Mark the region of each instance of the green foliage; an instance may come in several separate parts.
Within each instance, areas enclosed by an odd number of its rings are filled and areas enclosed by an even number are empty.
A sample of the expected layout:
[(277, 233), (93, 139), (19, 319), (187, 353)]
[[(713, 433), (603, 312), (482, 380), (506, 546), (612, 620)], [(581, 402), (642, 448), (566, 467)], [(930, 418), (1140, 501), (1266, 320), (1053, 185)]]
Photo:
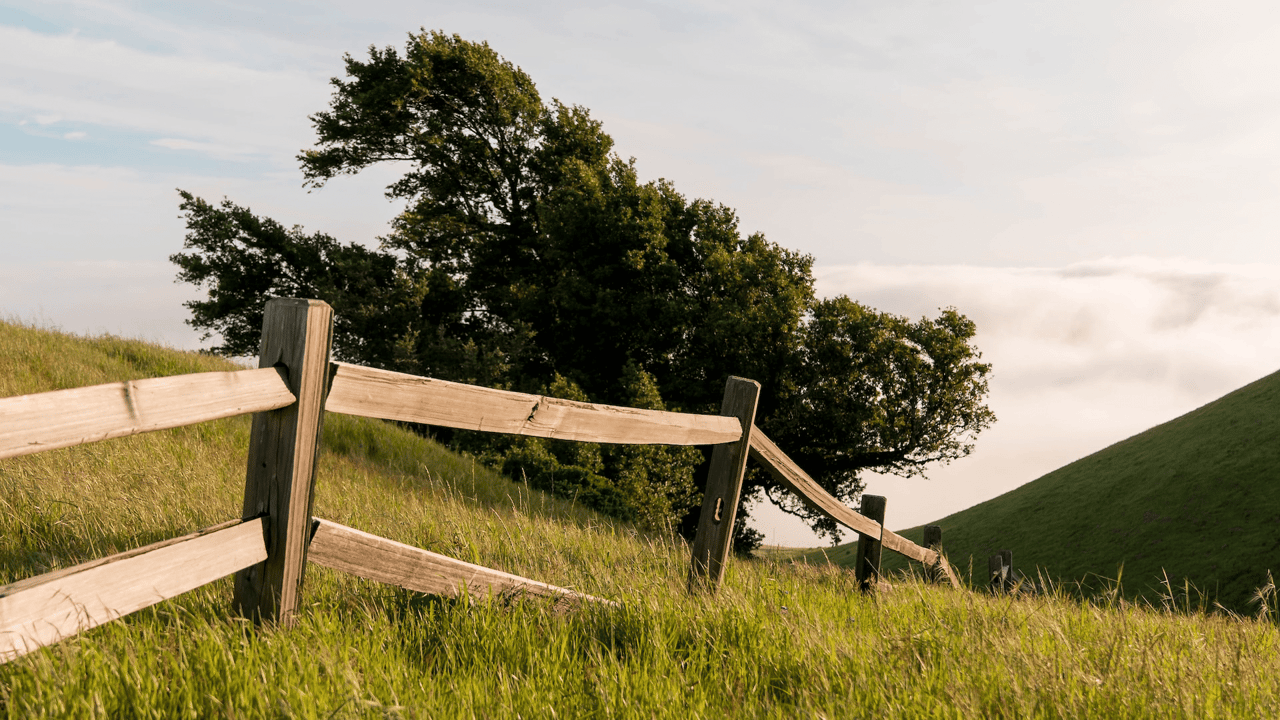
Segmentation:
[[(732, 208), (683, 196), (667, 181), (640, 182), (634, 164), (613, 154), (613, 141), (584, 107), (543, 102), (531, 78), (487, 46), (435, 31), (410, 35), (405, 50), (370, 48), (367, 60), (346, 56), (346, 78), (334, 78), (330, 108), (312, 116), (317, 146), (297, 156), (310, 187), (388, 161), (404, 169), (386, 195), (405, 204), (378, 251), (283, 227), (224, 200), (220, 209), (184, 193), (188, 252), (173, 255), (181, 279), (209, 289), (209, 300), (189, 302), (194, 326), (224, 338), (216, 351), (250, 355), (268, 295), (299, 295), (327, 300), (336, 310), (335, 352), (345, 360), (456, 381), (534, 392), (559, 384), (597, 402), (624, 405), (642, 402), (679, 411), (716, 413), (728, 376), (750, 377), (763, 385), (756, 419), (830, 491), (849, 500), (862, 490), (857, 474), (867, 468), (910, 474), (969, 453), (974, 436), (995, 419), (984, 405), (988, 366), (977, 361), (973, 324), (953, 309), (915, 323), (873, 311), (844, 298), (816, 302), (811, 257), (779, 247), (758, 233), (743, 236)], [(688, 493), (690, 450), (642, 448), (600, 449), (598, 463), (540, 441), (479, 440), (462, 433), (453, 439), (461, 446), (537, 485), (624, 517), (693, 530), (698, 502)], [(752, 474), (746, 495), (774, 486), (761, 474)], [(648, 400), (636, 400), (636, 378), (644, 378)], [(796, 502), (792, 510), (821, 522)]]
[(422, 295), (418, 279), (407, 274), (393, 256), (354, 244), (342, 245), (322, 232), (308, 235), (299, 227), (287, 228), (225, 199), (218, 208), (180, 189), (188, 231), (184, 248), (196, 251), (176, 254), (169, 259), (180, 267), (177, 279), (206, 287), (208, 300), (184, 303), (193, 312), (189, 324), (205, 330), (204, 340), (216, 333), (223, 342), (211, 350), (229, 356), (257, 355), (266, 297), (323, 297), (335, 310), (335, 351), (340, 359), (361, 360), (389, 368), (400, 364), (401, 344)]
[[(674, 520), (696, 508), (701, 499), (694, 482), (694, 472), (702, 459), (696, 448), (661, 446), (607, 445), (535, 438), (485, 435), (471, 438), (474, 443), (483, 443), (489, 462), (509, 477), (526, 482), (530, 487), (572, 500), (587, 507), (636, 524), (647, 529), (671, 529)], [(623, 381), (631, 394), (628, 406), (659, 410), (665, 409), (652, 377), (632, 364)], [(589, 401), (578, 385), (557, 374), (554, 381), (543, 391), (544, 395), (583, 402)]]
[[(974, 437), (996, 420), (985, 404), (990, 369), (972, 343), (977, 326), (953, 309), (944, 309), (937, 319), (923, 318), (917, 321), (872, 310), (843, 296), (814, 303), (810, 321), (803, 327), (802, 358), (794, 373), (795, 393), (764, 425), (770, 436), (829, 491), (851, 504), (858, 489), (857, 473), (871, 466), (907, 477), (922, 474), (927, 465), (966, 456), (972, 451)], [(795, 513), (810, 517), (816, 529), (839, 538), (836, 522), (804, 507), (794, 496), (773, 485), (764, 486), (774, 500)]]

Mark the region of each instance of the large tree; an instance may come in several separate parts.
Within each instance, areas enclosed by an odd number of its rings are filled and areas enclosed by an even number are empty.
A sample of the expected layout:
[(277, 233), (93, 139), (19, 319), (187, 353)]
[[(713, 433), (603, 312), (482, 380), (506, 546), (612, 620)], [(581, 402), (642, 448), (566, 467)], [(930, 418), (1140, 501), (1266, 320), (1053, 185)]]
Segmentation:
[[(809, 257), (740, 231), (732, 209), (679, 194), (669, 182), (640, 182), (633, 163), (618, 157), (601, 125), (583, 107), (543, 102), (530, 78), (487, 46), (436, 32), (411, 35), (405, 50), (370, 48), (367, 59), (345, 58), (346, 78), (334, 78), (331, 107), (312, 116), (318, 142), (298, 156), (309, 187), (381, 163), (396, 163), (404, 172), (386, 194), (404, 206), (377, 251), (284, 227), (225, 200), (220, 209), (184, 193), (189, 252), (175, 255), (183, 280), (210, 287), (210, 300), (192, 302), (193, 325), (222, 335), (224, 351), (246, 353), (268, 294), (303, 294), (330, 300), (343, 324), (335, 335), (335, 352), (357, 362), (497, 387), (566, 393), (595, 401), (699, 411), (715, 410), (727, 375), (753, 377), (764, 386), (757, 420), (831, 492), (850, 500), (860, 489), (859, 473), (869, 468), (905, 474), (967, 454), (974, 435), (995, 419), (984, 405), (989, 366), (978, 362), (973, 324), (953, 310), (913, 323), (841, 298), (815, 302)], [(602, 503), (636, 516), (686, 512), (699, 504), (690, 488), (693, 456), (672, 449), (641, 456), (615, 449), (579, 452), (557, 445), (458, 436), (496, 464), (548, 481), (571, 475)], [(629, 503), (600, 489), (610, 484), (649, 488), (669, 499), (655, 505)], [(757, 475), (753, 487), (772, 488)]]

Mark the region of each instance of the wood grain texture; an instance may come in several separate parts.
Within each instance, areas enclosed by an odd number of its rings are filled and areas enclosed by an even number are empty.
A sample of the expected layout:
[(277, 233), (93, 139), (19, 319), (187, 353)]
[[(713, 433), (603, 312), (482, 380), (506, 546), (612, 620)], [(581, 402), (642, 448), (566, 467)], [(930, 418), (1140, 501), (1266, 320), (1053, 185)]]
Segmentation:
[(721, 583), (730, 548), (749, 448), (755, 412), (760, 390), (759, 382), (731, 376), (727, 382), (721, 408), (722, 415), (736, 420), (747, 432), (737, 441), (715, 445), (709, 467), (707, 483), (692, 551), (692, 559), (689, 581), (690, 589), (702, 588), (717, 589)]
[(299, 399), (295, 404), (254, 416), (250, 438), (242, 518), (266, 516), (268, 557), (264, 562), (236, 573), (234, 605), (239, 613), (254, 620), (290, 624), (297, 605), (304, 574), (316, 465), (328, 377), (333, 318), (331, 307), (317, 300), (272, 299), (266, 305), (259, 363), (262, 367), (283, 367), (290, 391)]
[[(880, 536), (859, 534), (855, 564), (855, 575), (863, 592), (872, 591), (880, 578), (880, 567), (882, 544)], [(887, 501), (884, 496), (871, 495), (864, 493), (859, 514), (877, 523), (883, 530)]]
[(689, 445), (714, 444), (735, 441), (742, 436), (742, 429), (733, 418), (650, 410), (579, 402), (480, 387), (342, 363), (333, 363), (332, 380), (325, 410), (333, 412), (455, 428), (599, 443)]
[(958, 579), (944, 557), (935, 551), (922, 547), (899, 535), (882, 527), (882, 525), (853, 511), (829, 493), (810, 477), (758, 428), (754, 428), (750, 435), (751, 457), (761, 464), (776, 480), (798, 495), (806, 504), (860, 534), (880, 538), (883, 547), (928, 565), (938, 565), (954, 587), (959, 587)]
[(417, 592), (455, 597), (462, 594), (507, 596), (524, 594), (547, 597), (566, 602), (609, 602), (592, 596), (466, 562), (390, 540), (329, 521), (315, 519), (316, 526), (309, 550), (309, 560), (320, 565), (350, 573), (366, 579), (391, 584)]
[(279, 408), (293, 403), (295, 398), (277, 372), (269, 367), (242, 371), (205, 373), (145, 379), (5, 398), (0, 399), (0, 459), (36, 452), (186, 425), (242, 414)]
[(262, 519), (246, 521), (237, 520), (187, 535), (0, 587), (0, 662), (4, 662), (61, 639), (147, 607), (226, 576), (266, 558)]

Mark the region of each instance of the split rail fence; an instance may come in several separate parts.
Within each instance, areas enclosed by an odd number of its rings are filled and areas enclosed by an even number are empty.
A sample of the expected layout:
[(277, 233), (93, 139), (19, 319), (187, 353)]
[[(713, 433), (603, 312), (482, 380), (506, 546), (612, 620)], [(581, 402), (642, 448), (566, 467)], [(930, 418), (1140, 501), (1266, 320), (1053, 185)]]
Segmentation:
[(497, 390), (329, 361), (333, 319), (330, 306), (316, 300), (274, 299), (266, 307), (258, 369), (146, 379), (0, 399), (0, 459), (238, 415), (253, 413), (242, 518), (176, 538), (0, 586), (0, 663), (233, 574), (233, 607), (253, 620), (290, 624), (297, 610), (305, 566), (309, 562), (427, 594), (533, 594), (570, 602), (606, 600), (462, 561), (311, 516), (322, 416), (331, 412), (473, 430), (600, 443), (714, 446), (700, 521), (693, 546), (689, 587), (716, 589), (724, 574), (748, 455), (811, 506), (858, 533), (876, 570), (880, 545), (924, 564), (960, 586), (941, 553), (915, 544), (883, 527), (883, 504), (878, 518), (856, 513), (824, 490), (753, 424), (759, 385), (749, 379), (729, 378), (719, 417), (592, 404)]

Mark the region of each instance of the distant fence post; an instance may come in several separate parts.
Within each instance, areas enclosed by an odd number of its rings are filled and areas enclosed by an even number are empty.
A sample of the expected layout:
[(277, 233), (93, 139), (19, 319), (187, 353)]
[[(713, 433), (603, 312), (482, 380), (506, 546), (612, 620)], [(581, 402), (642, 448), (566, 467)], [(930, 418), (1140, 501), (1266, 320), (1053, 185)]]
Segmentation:
[(281, 369), (290, 390), (298, 398), (297, 402), (283, 408), (253, 415), (242, 518), (266, 517), (264, 526), (267, 560), (236, 573), (234, 603), (237, 612), (256, 621), (272, 621), (286, 625), (292, 622), (304, 573), (316, 464), (328, 377), (333, 318), (332, 308), (322, 301), (299, 299), (272, 299), (265, 307), (259, 366)]
[(992, 593), (1008, 592), (1013, 588), (1014, 580), (1012, 565), (1012, 550), (1002, 550), (989, 557), (989, 588)]
[[(923, 543), (924, 547), (935, 552), (940, 552), (942, 541), (942, 530), (940, 526), (936, 525), (926, 525), (924, 528)], [(926, 580), (933, 582), (939, 582), (944, 579), (945, 574), (942, 570), (940, 561), (925, 568), (925, 574)]]
[(729, 552), (749, 449), (760, 385), (752, 380), (730, 376), (726, 384), (720, 415), (736, 417), (742, 425), (742, 435), (738, 441), (716, 445), (712, 453), (704, 499), (693, 546), (689, 586), (692, 590), (704, 585), (714, 591), (721, 583)]
[[(859, 534), (855, 570), (860, 589), (864, 592), (874, 590), (879, 580), (882, 549), (881, 537), (873, 538), (864, 534)], [(863, 494), (859, 513), (880, 524), (883, 529), (887, 501), (886, 497)]]

